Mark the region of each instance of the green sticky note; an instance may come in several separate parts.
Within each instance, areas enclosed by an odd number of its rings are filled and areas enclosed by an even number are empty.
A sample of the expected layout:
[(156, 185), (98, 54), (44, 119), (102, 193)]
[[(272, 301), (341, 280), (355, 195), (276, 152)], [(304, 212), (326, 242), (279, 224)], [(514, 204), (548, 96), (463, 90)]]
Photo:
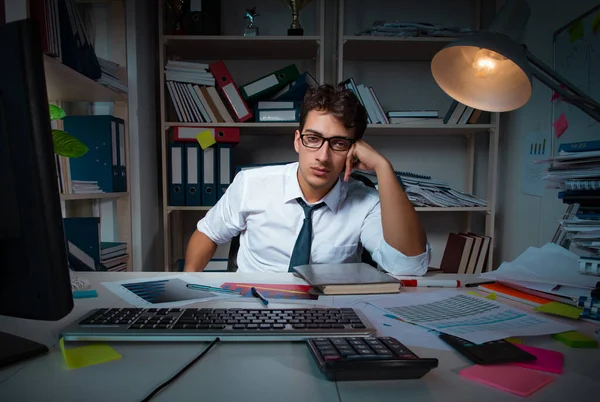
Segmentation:
[(566, 332), (550, 335), (555, 339), (561, 342), (570, 347), (575, 348), (597, 348), (597, 341), (576, 331), (568, 331)]
[[(487, 299), (492, 300), (496, 300), (496, 295), (495, 293), (491, 293), (486, 296), (485, 297)], [(477, 293), (473, 291), (468, 291), (467, 294), (473, 295), (479, 297), (483, 297), (483, 296), (478, 293)]]
[(574, 319), (578, 319), (583, 311), (583, 308), (573, 306), (558, 302), (551, 302), (539, 306), (533, 309), (536, 311), (551, 314)]
[(510, 337), (505, 339), (507, 341), (514, 344), (522, 344), (522, 340), (519, 338), (514, 337)]
[(570, 26), (568, 30), (570, 38), (570, 43), (574, 43), (584, 35), (583, 21), (581, 19), (576, 21)]
[(596, 33), (600, 32), (600, 10), (595, 16), (594, 20), (592, 22), (592, 30), (595, 34)]
[(68, 367), (72, 369), (75, 369), (116, 360), (123, 357), (111, 347), (107, 345), (97, 344), (78, 347), (70, 349), (65, 349), (63, 337), (61, 338), (59, 343), (65, 361)]
[(210, 130), (206, 130), (201, 132), (196, 136), (196, 138), (202, 149), (205, 149), (215, 144), (216, 142), (212, 133)]

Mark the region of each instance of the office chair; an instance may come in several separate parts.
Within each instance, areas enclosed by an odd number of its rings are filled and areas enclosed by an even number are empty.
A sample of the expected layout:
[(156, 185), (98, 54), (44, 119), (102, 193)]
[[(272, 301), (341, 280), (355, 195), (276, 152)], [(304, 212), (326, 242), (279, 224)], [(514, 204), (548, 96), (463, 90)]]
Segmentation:
[[(238, 234), (231, 241), (228, 258), (227, 271), (230, 272), (236, 272), (238, 268), (237, 261), (237, 255), (239, 248), (240, 242)], [(356, 173), (352, 173), (351, 176), (353, 179), (363, 182), (367, 186), (372, 188), (376, 188), (373, 182), (368, 178), (363, 175)], [(367, 250), (363, 248), (361, 258), (362, 262), (366, 263), (374, 267), (377, 267), (377, 263), (373, 260), (370, 254)]]

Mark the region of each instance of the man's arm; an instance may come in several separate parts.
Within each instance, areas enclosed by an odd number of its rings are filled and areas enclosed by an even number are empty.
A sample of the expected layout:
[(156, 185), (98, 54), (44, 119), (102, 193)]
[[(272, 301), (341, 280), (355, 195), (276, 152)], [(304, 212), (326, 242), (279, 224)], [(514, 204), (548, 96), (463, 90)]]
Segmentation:
[(375, 167), (377, 178), (381, 209), (381, 214), (384, 240), (391, 246), (405, 255), (409, 256), (413, 256), (421, 254), (426, 251), (426, 235), (421, 225), (420, 220), (413, 206), (403, 190), (390, 163), (384, 159), (384, 161)]
[(210, 238), (203, 233), (197, 230), (195, 230), (188, 243), (185, 259), (184, 272), (198, 272), (203, 271), (214, 254), (217, 248), (217, 244), (213, 242)]

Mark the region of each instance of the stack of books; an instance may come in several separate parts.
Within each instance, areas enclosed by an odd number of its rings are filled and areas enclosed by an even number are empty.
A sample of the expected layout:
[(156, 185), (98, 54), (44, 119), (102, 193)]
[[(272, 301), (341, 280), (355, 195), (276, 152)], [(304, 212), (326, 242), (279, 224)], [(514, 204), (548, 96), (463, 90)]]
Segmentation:
[(473, 124), (482, 123), (484, 113), (482, 110), (476, 109), (472, 107), (467, 106), (455, 100), (453, 101), (444, 118), (443, 119), (443, 124)]
[(491, 238), (488, 236), (467, 232), (469, 233), (449, 233), (447, 241), (441, 261), (440, 268), (444, 273), (472, 274), (481, 274), (487, 261), (490, 242)]
[(72, 194), (80, 194), (101, 193), (105, 192), (99, 187), (98, 181), (92, 181), (72, 180), (70, 189)]
[(127, 244), (123, 242), (101, 242), (100, 259), (101, 264), (106, 270), (115, 272), (120, 271), (127, 271), (127, 264), (129, 257), (127, 250)]

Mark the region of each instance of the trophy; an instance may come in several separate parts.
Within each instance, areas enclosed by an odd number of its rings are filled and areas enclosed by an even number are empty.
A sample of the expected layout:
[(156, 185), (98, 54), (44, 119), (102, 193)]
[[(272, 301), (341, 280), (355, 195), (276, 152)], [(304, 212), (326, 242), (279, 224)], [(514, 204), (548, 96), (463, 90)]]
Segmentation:
[(288, 7), (292, 12), (292, 23), (288, 31), (288, 36), (301, 36), (305, 33), (299, 22), (299, 14), (300, 10), (310, 2), (310, 0), (282, 0)]
[(260, 16), (260, 14), (256, 13), (256, 7), (249, 9), (246, 10), (246, 13), (244, 19), (248, 19), (249, 21), (248, 25), (245, 27), (244, 32), (244, 36), (258, 36), (259, 34), (259, 27), (254, 25), (254, 21), (255, 17)]
[(173, 34), (182, 34), (184, 33), (182, 25), (182, 19), (184, 11), (184, 6), (185, 0), (167, 0), (166, 2), (168, 10), (171, 12), (175, 20), (173, 27)]

